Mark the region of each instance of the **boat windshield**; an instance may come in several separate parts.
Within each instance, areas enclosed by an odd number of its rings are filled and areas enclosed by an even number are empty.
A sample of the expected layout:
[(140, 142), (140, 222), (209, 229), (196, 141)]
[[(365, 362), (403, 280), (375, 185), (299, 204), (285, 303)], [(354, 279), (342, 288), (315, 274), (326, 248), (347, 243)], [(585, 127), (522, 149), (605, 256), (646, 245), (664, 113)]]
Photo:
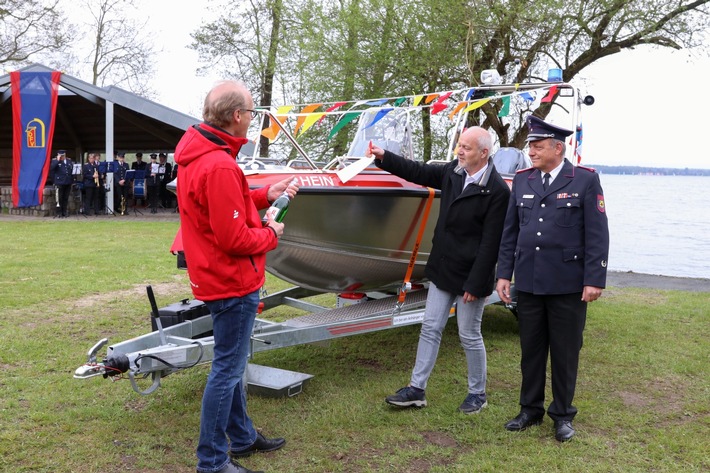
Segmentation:
[(348, 156), (353, 157), (361, 157), (365, 156), (369, 142), (394, 153), (412, 159), (411, 133), (409, 123), (409, 115), (406, 110), (388, 109), (374, 109), (364, 112), (360, 120), (358, 129), (349, 149)]

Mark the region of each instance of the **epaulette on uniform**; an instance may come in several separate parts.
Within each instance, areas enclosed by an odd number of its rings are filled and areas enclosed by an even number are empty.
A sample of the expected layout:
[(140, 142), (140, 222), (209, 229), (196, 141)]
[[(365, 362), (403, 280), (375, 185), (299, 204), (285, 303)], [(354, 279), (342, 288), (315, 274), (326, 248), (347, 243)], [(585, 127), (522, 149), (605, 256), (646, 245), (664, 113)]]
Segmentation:
[(516, 175), (517, 174), (533, 170), (535, 168), (533, 167), (528, 167), (530, 168), (521, 169), (516, 171)]
[(588, 171), (593, 173), (596, 172), (594, 168), (584, 166), (580, 165), (577, 165), (578, 168), (584, 169)]

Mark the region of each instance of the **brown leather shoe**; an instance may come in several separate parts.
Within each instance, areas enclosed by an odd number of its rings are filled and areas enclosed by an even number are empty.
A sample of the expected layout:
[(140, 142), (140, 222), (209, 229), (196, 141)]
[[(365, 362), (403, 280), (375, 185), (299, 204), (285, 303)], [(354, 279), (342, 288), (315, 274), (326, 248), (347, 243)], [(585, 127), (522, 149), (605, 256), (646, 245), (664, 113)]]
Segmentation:
[(576, 432), (572, 424), (572, 420), (558, 420), (554, 422), (555, 434), (555, 439), (560, 442), (565, 442), (570, 440), (574, 436)]
[(509, 421), (505, 424), (505, 429), (509, 431), (522, 431), (526, 429), (531, 426), (538, 425), (542, 423), (542, 416), (535, 417), (525, 412), (521, 412), (513, 419)]
[(257, 437), (254, 443), (246, 449), (238, 451), (230, 451), (230, 455), (234, 458), (240, 458), (249, 456), (257, 452), (269, 452), (277, 450), (281, 448), (285, 445), (286, 441), (284, 438), (279, 438), (267, 439), (262, 434), (257, 432)]

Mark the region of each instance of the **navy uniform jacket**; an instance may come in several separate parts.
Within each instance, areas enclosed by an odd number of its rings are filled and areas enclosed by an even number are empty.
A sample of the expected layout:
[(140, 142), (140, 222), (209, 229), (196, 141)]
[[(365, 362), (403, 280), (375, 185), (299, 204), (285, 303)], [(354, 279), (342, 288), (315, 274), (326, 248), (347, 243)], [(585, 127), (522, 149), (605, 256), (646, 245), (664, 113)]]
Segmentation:
[(566, 158), (563, 167), (547, 191), (543, 191), (541, 171), (531, 168), (519, 171), (514, 178), (500, 249), (497, 274), (499, 278), (511, 280), (514, 274), (515, 289), (539, 295), (568, 294), (582, 292), (584, 286), (605, 287), (609, 241), (608, 225), (603, 193), (598, 175), (591, 169), (573, 166)]
[[(117, 186), (120, 180), (126, 180), (127, 171), (129, 170), (129, 166), (124, 160), (123, 164), (118, 161), (114, 161), (113, 167), (114, 171), (114, 181)], [(128, 185), (125, 182), (124, 185)]]
[(63, 160), (53, 159), (50, 165), (50, 173), (52, 177), (52, 181), (55, 186), (66, 185), (71, 185), (73, 182), (73, 162), (67, 158)]
[[(94, 175), (94, 171), (99, 172), (99, 167), (97, 163), (92, 164), (88, 162), (84, 164), (82, 169), (83, 173), (83, 179), (84, 187), (97, 187), (93, 175)], [(99, 184), (101, 181), (101, 177), (99, 174)]]
[(434, 232), (432, 249), (425, 268), (425, 276), (441, 290), (460, 295), (465, 291), (479, 298), (487, 297), (492, 293), (494, 285), (495, 267), (509, 194), (509, 189), (489, 158), (488, 167), (479, 184), (469, 184), (464, 191), (465, 171), (457, 171), (457, 159), (445, 165), (430, 165), (406, 159), (386, 151), (382, 161), (375, 160), (377, 166), (411, 182), (441, 190), (439, 215)]

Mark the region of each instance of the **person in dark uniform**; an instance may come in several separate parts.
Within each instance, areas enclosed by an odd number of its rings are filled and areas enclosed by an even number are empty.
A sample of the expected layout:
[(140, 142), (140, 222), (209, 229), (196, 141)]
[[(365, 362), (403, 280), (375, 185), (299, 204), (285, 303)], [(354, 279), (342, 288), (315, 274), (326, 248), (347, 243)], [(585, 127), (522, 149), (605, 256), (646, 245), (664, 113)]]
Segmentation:
[(487, 406), (486, 384), (487, 372), (486, 352), (481, 330), (482, 316), (487, 297), (494, 291), (495, 266), (510, 190), (495, 168), (489, 154), (492, 147), (492, 140), (488, 131), (480, 127), (471, 127), (462, 133), (458, 141), (457, 160), (442, 166), (426, 164), (403, 158), (373, 145), (368, 153), (375, 156), (378, 167), (417, 184), (441, 190), (440, 210), (434, 233), (432, 250), (424, 271), (430, 282), (416, 357), (409, 384), (386, 398), (385, 403), (400, 407), (422, 407), (427, 405), (425, 390), (436, 361), (443, 332), (450, 315), (452, 304), (457, 303), (457, 319), (460, 340), (466, 357), (468, 375), (466, 386), (466, 396), (459, 408), (464, 414), (476, 414)]
[(58, 150), (55, 159), (50, 162), (50, 174), (54, 185), (57, 189), (57, 209), (56, 218), (66, 218), (68, 215), (68, 201), (74, 179), (72, 171), (73, 167), (72, 161), (66, 157), (66, 152), (63, 150)]
[(150, 156), (150, 161), (146, 170), (146, 191), (152, 215), (153, 214), (157, 213), (158, 202), (159, 198), (159, 165), (157, 162), (157, 154), (153, 152)]
[(505, 428), (510, 431), (519, 431), (541, 423), (545, 412), (544, 397), (548, 351), (551, 363), (552, 400), (546, 412), (554, 420), (555, 438), (561, 442), (570, 440), (575, 434), (572, 422), (578, 410), (573, 405), (580, 353), (586, 319), (587, 304), (599, 298), (606, 283), (609, 236), (604, 196), (598, 175), (592, 169), (576, 166), (565, 159), (565, 138), (573, 132), (550, 124), (535, 116), (529, 116), (528, 123), (529, 154), (533, 167), (518, 172), (514, 178), (499, 254), (496, 291), (503, 302), (511, 303), (511, 281), (514, 275), (521, 348), (521, 372), (520, 411), (518, 416), (506, 423)]
[(116, 155), (116, 160), (114, 163), (114, 172), (113, 176), (114, 182), (114, 210), (121, 215), (125, 215), (129, 197), (130, 182), (127, 178), (127, 174), (129, 167), (127, 163), (125, 163), (125, 152), (118, 152)]
[(131, 168), (133, 170), (138, 170), (145, 171), (148, 163), (142, 161), (142, 156), (143, 156), (142, 152), (137, 152), (135, 155), (136, 161), (132, 163)]
[(93, 211), (97, 217), (99, 214), (99, 194), (101, 183), (98, 162), (97, 163), (99, 155), (96, 153), (89, 153), (88, 158), (88, 162), (84, 164), (82, 169), (83, 181), (83, 185), (85, 192), (84, 207), (83, 209), (84, 215), (91, 216)]
[(171, 163), (167, 162), (167, 154), (161, 152), (159, 155), (159, 170), (158, 174), (159, 186), (159, 194), (162, 207), (167, 209), (171, 207), (172, 203), (172, 193), (165, 188), (171, 180), (172, 172), (172, 167)]

